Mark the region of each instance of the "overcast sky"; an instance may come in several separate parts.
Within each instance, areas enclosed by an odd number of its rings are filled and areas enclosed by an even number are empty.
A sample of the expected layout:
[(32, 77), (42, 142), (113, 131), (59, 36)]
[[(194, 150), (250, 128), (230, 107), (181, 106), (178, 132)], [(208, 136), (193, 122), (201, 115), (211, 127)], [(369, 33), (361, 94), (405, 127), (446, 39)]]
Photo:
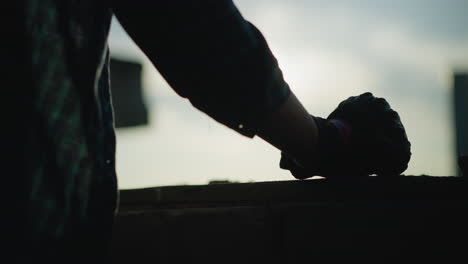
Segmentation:
[[(455, 171), (451, 94), (453, 70), (468, 70), (468, 1), (464, 0), (348, 1), (278, 0), (236, 0), (236, 4), (246, 19), (252, 22), (262, 31), (279, 62), (288, 83), (309, 111), (314, 115), (325, 116), (332, 111), (342, 99), (368, 91), (387, 99), (400, 114), (413, 147), (413, 157), (405, 174), (454, 175)], [(217, 123), (191, 106), (189, 102), (177, 96), (128, 37), (119, 25), (114, 23), (111, 32), (110, 40), (111, 52), (114, 56), (139, 61), (145, 65), (144, 82), (148, 103), (151, 108), (151, 125), (142, 128), (118, 130), (117, 168), (121, 188), (129, 188), (181, 184), (204, 184), (213, 179), (226, 179), (238, 182), (286, 180), (292, 179), (288, 172), (278, 169), (279, 152), (260, 139), (249, 140)]]

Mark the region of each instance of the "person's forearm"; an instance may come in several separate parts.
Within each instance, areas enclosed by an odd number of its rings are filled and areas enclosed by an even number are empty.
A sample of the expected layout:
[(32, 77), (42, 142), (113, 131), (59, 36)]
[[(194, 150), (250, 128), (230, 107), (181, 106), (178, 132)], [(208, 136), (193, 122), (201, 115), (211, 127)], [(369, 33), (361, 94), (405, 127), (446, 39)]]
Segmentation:
[(195, 1), (190, 0), (157, 1), (158, 8), (152, 9), (153, 1), (133, 1), (113, 0), (114, 12), (116, 16), (135, 42), (141, 48), (168, 83), (179, 95), (190, 100), (191, 104), (217, 121), (245, 136), (252, 137), (257, 133), (259, 124), (273, 109), (277, 109), (289, 94), (289, 87), (285, 82), (278, 64), (261, 32), (252, 24), (244, 19), (231, 0), (217, 0)]
[(258, 135), (260, 137), (280, 150), (287, 153), (299, 161), (312, 162), (316, 159), (318, 139), (318, 129), (312, 116), (307, 111), (293, 93), (291, 92), (289, 98), (275, 111), (269, 116), (259, 130)]

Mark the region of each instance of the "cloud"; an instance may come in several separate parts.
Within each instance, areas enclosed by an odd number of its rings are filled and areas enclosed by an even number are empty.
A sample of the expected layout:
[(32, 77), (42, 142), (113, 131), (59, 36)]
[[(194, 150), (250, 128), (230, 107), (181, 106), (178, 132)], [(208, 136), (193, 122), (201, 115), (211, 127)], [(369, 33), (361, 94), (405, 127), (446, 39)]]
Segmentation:
[[(399, 111), (414, 142), (413, 162), (408, 172), (416, 174), (425, 173), (436, 175), (453, 175), (453, 145), (450, 101), (452, 72), (454, 68), (462, 68), (468, 66), (468, 17), (465, 13), (467, 1), (362, 1), (358, 4), (354, 1), (299, 1), (290, 1), (286, 3), (279, 1), (255, 1), (263, 8), (254, 8), (258, 13), (251, 13), (267, 36), (271, 36), (272, 46), (285, 70), (285, 75), (288, 79), (288, 72), (294, 71), (290, 81), (293, 87), (310, 86), (309, 92), (304, 94), (300, 88), (301, 99), (312, 109), (331, 109), (333, 101), (323, 96), (327, 94), (334, 98), (358, 92), (359, 88), (374, 91), (377, 95), (387, 98)], [(276, 27), (277, 23), (285, 23), (280, 27)], [(242, 1), (237, 1), (242, 10)], [(314, 106), (318, 101), (322, 106)], [(276, 21), (272, 25), (267, 21)], [(293, 5), (300, 8), (289, 7)], [(355, 90), (348, 88), (354, 86)], [(427, 165), (430, 160), (431, 166)]]
[[(453, 68), (468, 67), (468, 17), (466, 13), (468, 1), (464, 0), (437, 1), (433, 0), (360, 1), (276, 0), (235, 0), (245, 18), (253, 22), (265, 35), (283, 70), (286, 79), (310, 112), (325, 117), (342, 99), (366, 91), (372, 91), (378, 96), (386, 97), (393, 107), (399, 111), (413, 143), (413, 158), (407, 174), (454, 175), (450, 88)], [(202, 184), (213, 178), (225, 178), (242, 181), (291, 179), (290, 174), (277, 168), (278, 151), (260, 140), (249, 140), (218, 124), (190, 106), (188, 102), (176, 96), (136, 46), (126, 39), (124, 31), (117, 25), (113, 29), (110, 43), (113, 51), (122, 55), (139, 59), (145, 63), (145, 83), (147, 92), (155, 99), (154, 126), (139, 131), (119, 131), (118, 165), (122, 186), (128, 187), (175, 184), (179, 183)], [(134, 181), (134, 175), (137, 168), (142, 179)]]

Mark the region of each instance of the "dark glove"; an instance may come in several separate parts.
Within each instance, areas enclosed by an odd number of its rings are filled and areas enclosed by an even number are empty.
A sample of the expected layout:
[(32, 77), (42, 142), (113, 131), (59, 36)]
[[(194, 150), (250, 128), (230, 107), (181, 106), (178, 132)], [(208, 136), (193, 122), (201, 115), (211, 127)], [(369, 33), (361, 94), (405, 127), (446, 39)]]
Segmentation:
[(375, 97), (370, 93), (365, 93), (358, 96), (351, 97), (344, 101), (325, 119), (316, 117), (315, 120), (319, 131), (318, 152), (318, 158), (316, 164), (301, 164), (283, 151), (280, 163), (281, 168), (290, 170), (294, 177), (301, 179), (308, 178), (316, 175), (333, 178), (341, 177), (368, 176), (373, 174), (384, 176), (399, 175), (407, 168), (411, 154), (410, 149), (411, 145), (407, 138), (405, 130), (397, 112), (392, 109), (385, 99)]

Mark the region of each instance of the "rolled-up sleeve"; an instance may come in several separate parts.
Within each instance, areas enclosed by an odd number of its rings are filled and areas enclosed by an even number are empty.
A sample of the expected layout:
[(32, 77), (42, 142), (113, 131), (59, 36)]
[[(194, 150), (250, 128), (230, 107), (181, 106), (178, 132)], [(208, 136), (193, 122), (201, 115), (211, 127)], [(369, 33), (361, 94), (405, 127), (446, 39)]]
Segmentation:
[(115, 1), (114, 11), (117, 17), (129, 34), (148, 57), (174, 90), (181, 96), (190, 100), (193, 106), (207, 114), (219, 122), (249, 137), (255, 136), (263, 120), (289, 97), (290, 91), (276, 60), (259, 30), (243, 18), (232, 1), (218, 0), (191, 1), (186, 0), (174, 0), (170, 1), (152, 1), (160, 4), (146, 4), (151, 1), (136, 1), (140, 4), (125, 4), (125, 1)]

